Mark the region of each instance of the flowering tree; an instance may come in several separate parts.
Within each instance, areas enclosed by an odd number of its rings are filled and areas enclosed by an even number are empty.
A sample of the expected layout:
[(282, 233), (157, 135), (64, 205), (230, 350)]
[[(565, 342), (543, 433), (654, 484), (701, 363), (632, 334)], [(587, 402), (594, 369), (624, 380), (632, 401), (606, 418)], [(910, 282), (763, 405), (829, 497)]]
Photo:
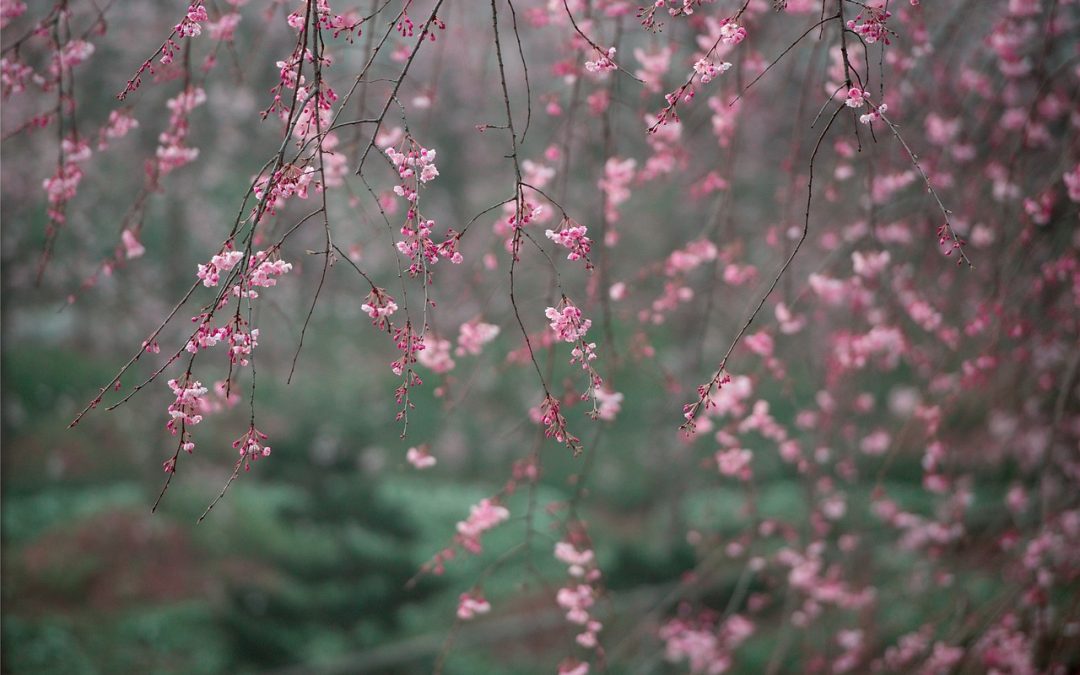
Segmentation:
[[(152, 322), (130, 327), (131, 356), (73, 417), (70, 425), (169, 388), (161, 419), (173, 440), (160, 459), (165, 475), (155, 509), (176, 477), (231, 439), (230, 467), (204, 518), (244, 473), (274, 460), (271, 438), (289, 406), (260, 400), (264, 379), (303, 381), (306, 363), (324, 359), (357, 372), (381, 401), (368, 410), (396, 426), (387, 439), (414, 470), (440, 471), (440, 429), (470, 429), (479, 442), (498, 447), (503, 487), (473, 505), (413, 579), (443, 574), (463, 556), (484, 556), (486, 570), (464, 589), (435, 669), (452, 662), (455, 637), (514, 605), (513, 594), (484, 593), (490, 578), (508, 574), (543, 594), (568, 629), (550, 668), (567, 675), (667, 660), (690, 672), (1068, 672), (1080, 664), (1080, 406), (1080, 142), (1080, 11), (1075, 1), (727, 0), (370, 1), (347, 7), (329, 0), (192, 2), (187, 8), (59, 0), (52, 6), (2, 0), (5, 197), (7, 284), (45, 284), (78, 312), (95, 297), (131, 283), (141, 264), (188, 263), (171, 242), (201, 247), (184, 289)], [(625, 601), (606, 583), (604, 540), (615, 525), (589, 486), (631, 471), (664, 476), (653, 488), (674, 505), (691, 492), (703, 498), (697, 517), (678, 517), (674, 539), (692, 553), (676, 582)], [(355, 362), (304, 346), (323, 313), (348, 312)], [(509, 527), (522, 535), (505, 551), (484, 546), (489, 531)], [(215, 414), (239, 424), (225, 440), (201, 431)], [(563, 498), (543, 502), (544, 481), (570, 486)], [(894, 619), (899, 606), (917, 609), (918, 626)], [(558, 561), (558, 575), (537, 571), (538, 556)], [(769, 645), (764, 660), (745, 653), (753, 642)], [(123, 158), (136, 157), (142, 172), (123, 172)], [(789, 488), (782, 497), (767, 488), (779, 476)], [(794, 510), (777, 510), (776, 499), (798, 499)], [(565, 482), (549, 473), (570, 461)], [(181, 208), (190, 225), (163, 214)], [(150, 151), (131, 139), (149, 133)]]

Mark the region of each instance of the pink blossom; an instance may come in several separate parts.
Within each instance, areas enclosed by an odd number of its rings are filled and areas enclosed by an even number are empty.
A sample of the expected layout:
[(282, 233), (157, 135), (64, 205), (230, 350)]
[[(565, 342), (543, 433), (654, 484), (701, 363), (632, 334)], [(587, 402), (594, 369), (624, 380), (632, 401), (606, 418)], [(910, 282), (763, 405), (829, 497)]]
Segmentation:
[(569, 566), (569, 572), (571, 576), (578, 577), (584, 576), (587, 567), (593, 564), (594, 560), (594, 554), (592, 550), (587, 550), (580, 551), (572, 544), (565, 541), (560, 541), (555, 544), (554, 554), (557, 559)]
[(548, 307), (545, 311), (545, 315), (550, 321), (550, 326), (558, 340), (571, 343), (583, 339), (592, 323), (590, 319), (583, 319), (581, 309), (571, 304), (565, 304), (561, 311), (553, 307)]
[(728, 21), (721, 26), (719, 33), (723, 44), (730, 46), (736, 45), (745, 39), (747, 34), (747, 30), (732, 21)]
[(585, 67), (586, 71), (600, 75), (618, 69), (613, 60), (616, 52), (616, 47), (610, 47), (605, 54), (596, 49), (596, 58), (585, 61)]
[(864, 455), (877, 456), (885, 454), (893, 440), (885, 430), (879, 429), (871, 433), (867, 434), (859, 444), (859, 448)]
[(208, 15), (205, 8), (201, 4), (201, 0), (190, 6), (183, 20), (175, 28), (180, 37), (198, 37), (201, 33), (201, 22), (208, 21)]
[(641, 63), (642, 68), (635, 70), (634, 76), (645, 82), (645, 88), (649, 91), (655, 93), (662, 91), (662, 84), (664, 76), (668, 71), (670, 67), (671, 58), (674, 52), (674, 46), (667, 45), (654, 52), (647, 52), (640, 48), (635, 48), (633, 53), (636, 60)]
[(471, 508), (469, 518), (464, 521), (459, 521), (456, 526), (459, 541), (469, 552), (478, 553), (482, 550), (480, 539), (482, 534), (508, 519), (510, 514), (506, 508), (495, 503), (489, 499), (485, 498)]
[(417, 469), (421, 470), (433, 467), (437, 463), (437, 459), (429, 453), (426, 447), (423, 446), (419, 447), (411, 447), (407, 450), (406, 457), (407, 461)]
[(861, 124), (869, 125), (875, 122), (883, 120), (883, 114), (888, 111), (888, 106), (883, 103), (876, 107), (872, 107), (868, 113), (859, 116), (859, 120)]
[(862, 108), (870, 97), (870, 93), (856, 87), (850, 87), (847, 93), (845, 102), (847, 106), (854, 108)]
[(544, 232), (546, 237), (569, 251), (567, 259), (573, 261), (581, 259), (585, 260), (586, 269), (592, 269), (592, 265), (588, 258), (592, 242), (587, 236), (587, 227), (578, 225), (571, 225), (567, 222), (559, 231), (548, 229)]
[(559, 664), (557, 675), (587, 675), (590, 671), (590, 667), (588, 662), (578, 661), (575, 659), (569, 659)]
[(701, 84), (706, 84), (719, 75), (725, 72), (731, 68), (733, 64), (726, 62), (714, 63), (705, 58), (703, 58), (694, 63), (693, 69), (700, 77)]
[(1077, 164), (1073, 169), (1064, 173), (1062, 179), (1066, 186), (1068, 194), (1070, 200), (1076, 202), (1080, 202), (1080, 164)]
[(883, 8), (885, 3), (880, 0), (876, 0), (863, 5), (863, 11), (854, 19), (847, 22), (846, 27), (858, 34), (868, 45), (882, 40), (886, 45), (890, 44), (889, 35), (890, 31), (885, 25), (887, 19), (891, 17), (892, 13), (887, 11)]
[(594, 395), (599, 404), (598, 419), (609, 421), (613, 421), (621, 410), (622, 402), (625, 396), (621, 393), (607, 390), (601, 387), (595, 389)]
[(210, 33), (212, 39), (228, 42), (233, 41), (235, 31), (241, 19), (241, 13), (233, 12), (221, 15), (217, 21), (208, 23), (207, 27)]
[(781, 332), (785, 334), (793, 334), (802, 330), (806, 323), (805, 317), (794, 315), (785, 303), (780, 302), (776, 306), (774, 312), (776, 318), (780, 326)]
[(490, 603), (479, 594), (462, 593), (459, 597), (457, 612), (457, 617), (462, 620), (470, 620), (479, 615), (488, 613), (491, 608)]
[(853, 251), (852, 256), (853, 268), (855, 273), (865, 278), (873, 278), (879, 275), (882, 271), (888, 267), (891, 257), (889, 251), (880, 251), (876, 252), (872, 251), (863, 252), (859, 251)]
[(222, 273), (230, 271), (242, 260), (244, 256), (243, 252), (231, 250), (226, 250), (221, 253), (217, 254), (211, 258), (210, 262), (206, 264), (199, 264), (197, 276), (202, 282), (204, 286), (209, 287), (217, 286), (220, 281), (220, 277)]
[(425, 342), (425, 349), (417, 354), (417, 359), (420, 364), (439, 374), (444, 374), (454, 369), (455, 363), (450, 355), (451, 349), (451, 342), (445, 339), (427, 338)]
[(587, 623), (589, 619), (588, 609), (594, 604), (593, 588), (585, 584), (579, 584), (560, 588), (556, 595), (556, 600), (559, 606), (566, 611), (566, 618), (569, 622), (583, 625)]
[(749, 466), (753, 456), (749, 450), (738, 448), (734, 448), (729, 450), (719, 451), (715, 454), (715, 459), (721, 474), (730, 477), (739, 477), (745, 480), (749, 479), (750, 474)]
[(367, 297), (367, 302), (361, 305), (361, 310), (368, 315), (375, 327), (381, 330), (387, 330), (390, 325), (389, 317), (393, 315), (399, 308), (394, 299), (386, 293), (384, 289), (374, 288)]
[(480, 354), (484, 345), (495, 339), (500, 334), (500, 329), (497, 325), (485, 323), (477, 319), (462, 324), (459, 328), (459, 332), (455, 354), (459, 356)]
[(145, 249), (131, 230), (125, 229), (121, 235), (122, 243), (124, 247), (126, 258), (131, 259), (140, 257), (145, 253)]
[(22, 0), (0, 0), (0, 28), (6, 27), (13, 20), (25, 13), (27, 6)]

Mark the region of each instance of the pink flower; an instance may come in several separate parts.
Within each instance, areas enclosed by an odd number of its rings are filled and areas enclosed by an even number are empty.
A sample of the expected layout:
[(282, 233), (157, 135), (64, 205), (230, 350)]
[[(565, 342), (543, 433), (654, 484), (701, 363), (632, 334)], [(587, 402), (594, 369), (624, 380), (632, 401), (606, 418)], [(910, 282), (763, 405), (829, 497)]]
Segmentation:
[(781, 332), (785, 334), (793, 334), (802, 330), (806, 323), (805, 316), (797, 316), (793, 314), (786, 304), (779, 302), (774, 311), (775, 316), (780, 326)]
[(706, 84), (719, 75), (725, 72), (731, 68), (732, 64), (728, 62), (715, 63), (705, 58), (703, 58), (694, 63), (693, 69), (700, 77), (701, 84)]
[(860, 449), (864, 454), (872, 456), (879, 456), (885, 453), (888, 449), (891, 442), (891, 437), (885, 430), (878, 429), (865, 436), (860, 442)]
[(232, 42), (235, 31), (241, 19), (241, 15), (235, 11), (221, 16), (218, 21), (206, 24), (212, 39), (219, 40), (226, 42)]
[(861, 124), (869, 125), (882, 119), (883, 113), (887, 112), (888, 106), (884, 103), (872, 109), (867, 114), (860, 115), (859, 120)]
[(594, 554), (592, 550), (579, 551), (573, 544), (565, 541), (560, 541), (555, 544), (554, 554), (557, 559), (569, 566), (571, 576), (580, 577), (584, 575), (585, 569), (593, 563), (594, 559)]
[(22, 0), (2, 0), (0, 3), (0, 28), (6, 27), (13, 20), (25, 13), (27, 6)]
[(500, 334), (500, 329), (497, 325), (485, 323), (478, 320), (473, 320), (462, 324), (459, 328), (459, 334), (455, 354), (459, 356), (480, 354), (484, 345), (495, 339)]
[(568, 659), (559, 664), (557, 675), (587, 675), (590, 670), (589, 662), (581, 662), (575, 659)]
[(853, 268), (856, 274), (865, 278), (872, 278), (877, 276), (881, 272), (888, 267), (891, 257), (889, 251), (883, 251), (875, 252), (871, 251), (865, 252), (856, 251), (852, 253)]
[(1072, 170), (1064, 173), (1062, 178), (1066, 186), (1068, 194), (1070, 200), (1076, 202), (1080, 202), (1080, 164), (1077, 164)]
[(455, 363), (450, 355), (451, 341), (430, 337), (425, 340), (425, 349), (417, 353), (417, 361), (424, 366), (439, 374), (444, 374), (454, 369)]
[(589, 618), (588, 608), (594, 604), (593, 590), (591, 586), (584, 584), (560, 588), (556, 596), (556, 600), (559, 606), (566, 610), (566, 617), (569, 622), (583, 625), (587, 623)]
[(126, 229), (122, 232), (121, 238), (127, 259), (132, 259), (140, 257), (145, 253), (145, 249), (130, 230)]
[(578, 225), (574, 226), (568, 226), (569, 221), (563, 221), (567, 226), (557, 231), (550, 229), (545, 230), (545, 236), (559, 245), (569, 250), (567, 259), (573, 261), (581, 259), (585, 260), (586, 269), (592, 269), (592, 265), (588, 258), (592, 242), (586, 235), (587, 227)]
[(753, 454), (748, 450), (740, 448), (735, 448), (725, 451), (718, 451), (714, 456), (721, 474), (730, 477), (740, 477), (744, 479), (749, 479), (749, 467)]
[(510, 514), (508, 510), (489, 499), (485, 498), (471, 508), (468, 520), (458, 522), (456, 527), (459, 541), (469, 552), (478, 553), (482, 550), (480, 540), (482, 534), (508, 519)]
[(201, 27), (200, 22), (204, 22), (208, 20), (208, 15), (206, 9), (200, 4), (193, 4), (189, 8), (184, 19), (175, 28), (180, 37), (198, 37), (201, 33)]
[(198, 269), (197, 276), (202, 282), (205, 287), (210, 287), (217, 286), (220, 281), (220, 275), (231, 270), (243, 259), (244, 255), (241, 251), (227, 250), (212, 257), (209, 263), (205, 264), (199, 264)]
[(374, 288), (367, 297), (367, 302), (361, 305), (361, 310), (368, 315), (375, 327), (381, 330), (388, 330), (391, 325), (389, 319), (399, 308), (395, 302), (393, 297), (386, 293), (385, 289), (378, 288)]
[(459, 597), (457, 613), (457, 617), (462, 620), (470, 620), (478, 615), (488, 613), (492, 606), (478, 593), (474, 595), (469, 593), (462, 593)]
[(862, 90), (857, 87), (851, 87), (847, 93), (847, 97), (845, 102), (848, 107), (857, 108), (863, 107), (866, 102), (870, 97), (870, 93)]
[(769, 333), (763, 331), (758, 333), (747, 335), (744, 339), (744, 343), (751, 352), (763, 357), (769, 357), (773, 354), (774, 346), (774, 341), (772, 337)]
[(423, 470), (435, 466), (437, 462), (436, 458), (429, 453), (426, 447), (422, 446), (420, 448), (412, 447), (407, 450), (406, 458), (409, 463), (419, 470)]
[(725, 45), (732, 46), (741, 42), (746, 38), (747, 34), (746, 29), (731, 21), (728, 21), (722, 25), (719, 32), (721, 40)]
[(607, 50), (606, 54), (596, 50), (597, 56), (594, 60), (587, 60), (585, 63), (585, 69), (591, 73), (601, 74), (618, 69), (613, 60), (616, 52), (616, 47), (612, 47)]
[(550, 326), (559, 340), (565, 342), (572, 343), (585, 337), (588, 330), (591, 326), (591, 320), (582, 318), (582, 310), (571, 304), (565, 304), (561, 311), (549, 306), (545, 311), (545, 315), (550, 321)]
[(890, 31), (885, 25), (886, 20), (893, 15), (884, 9), (881, 2), (870, 2), (864, 5), (864, 10), (854, 19), (847, 22), (846, 27), (859, 35), (869, 45), (881, 40), (887, 45), (891, 43), (888, 37)]
[(609, 421), (613, 421), (621, 410), (621, 405), (625, 395), (621, 393), (607, 390), (603, 388), (598, 388), (594, 391), (594, 395), (599, 404), (598, 419)]

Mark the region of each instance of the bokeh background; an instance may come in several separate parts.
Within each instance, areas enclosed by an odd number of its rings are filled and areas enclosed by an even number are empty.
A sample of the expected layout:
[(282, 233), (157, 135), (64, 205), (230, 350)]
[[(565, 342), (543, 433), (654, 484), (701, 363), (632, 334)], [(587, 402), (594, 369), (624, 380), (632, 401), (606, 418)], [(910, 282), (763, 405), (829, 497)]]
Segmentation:
[[(219, 47), (214, 71), (196, 76), (209, 101), (190, 116), (198, 161), (163, 178), (160, 191), (144, 192), (144, 161), (152, 156), (179, 81), (149, 77), (129, 102), (141, 126), (93, 158), (43, 278), (36, 280), (46, 220), (42, 183), (55, 164), (56, 136), (47, 130), (7, 135), (49, 100), (14, 96), (3, 105), (2, 530), (3, 670), (14, 673), (428, 673), (449, 645), (446, 673), (551, 672), (574, 639), (552, 597), (566, 570), (550, 553), (558, 535), (544, 506), (574, 500), (589, 527), (609, 594), (601, 600), (612, 672), (686, 672), (664, 661), (653, 614), (693, 569), (705, 570), (694, 600), (722, 612), (730, 598), (770, 592), (769, 582), (746, 574), (745, 534), (765, 519), (805, 529), (813, 488), (764, 438), (746, 441), (755, 452), (753, 490), (704, 468), (716, 446), (680, 440), (681, 406), (704, 381), (783, 256), (786, 228), (801, 224), (807, 159), (817, 137), (805, 126), (821, 104), (830, 58), (826, 41), (809, 41), (754, 88), (731, 143), (717, 143), (704, 99), (685, 115), (682, 145), (708, 151), (681, 158), (677, 176), (639, 181), (618, 225), (622, 239), (606, 262), (607, 281), (628, 281), (639, 300), (610, 312), (599, 347), (608, 378), (626, 398), (616, 422), (591, 424), (574, 408), (571, 417), (588, 451), (579, 459), (549, 440), (538, 486), (506, 500), (513, 518), (486, 537), (482, 556), (459, 556), (442, 575), (410, 579), (447, 542), (471, 505), (501, 489), (513, 463), (541, 441), (527, 413), (541, 398), (532, 367), (511, 356), (523, 345), (506, 296), (506, 259), (490, 215), (464, 245), (465, 265), (438, 267), (433, 326), (450, 338), (462, 322), (478, 317), (500, 326), (501, 335), (478, 357), (462, 357), (448, 378), (428, 372), (404, 441), (394, 420), (392, 346), (360, 312), (367, 290), (345, 263), (330, 269), (290, 383), (286, 383), (298, 338), (322, 271), (320, 225), (302, 230), (284, 248), (295, 269), (258, 305), (257, 426), (269, 435), (274, 454), (241, 476), (204, 522), (196, 522), (230, 475), (234, 453), (229, 444), (247, 428), (247, 402), (208, 417), (197, 430), (199, 448), (178, 473), (156, 513), (151, 513), (173, 445), (165, 427), (169, 390), (160, 380), (114, 412), (97, 409), (72, 430), (66, 427), (180, 299), (230, 227), (252, 176), (278, 146), (281, 125), (258, 119), (292, 38), (279, 3), (250, 3), (234, 44)], [(947, 417), (947, 432), (997, 460), (963, 465), (974, 480), (965, 541), (944, 553), (960, 576), (946, 593), (933, 590), (939, 571), (930, 557), (902, 550), (871, 512), (872, 496), (883, 489), (902, 509), (931, 517), (941, 500), (926, 490), (910, 407), (889, 404), (923, 391), (926, 379), (914, 364), (842, 382), (838, 399), (870, 394), (871, 408), (847, 421), (835, 451), (857, 463), (861, 478), (846, 486), (845, 529), (860, 535), (859, 550), (843, 563), (853, 581), (877, 584), (873, 639), (881, 646), (930, 622), (947, 627), (969, 607), (1005, 608), (997, 535), (1033, 524), (1003, 507), (1009, 487), (1034, 479), (1008, 456), (1018, 437), (991, 431), (992, 416), (1024, 417), (1019, 375), (1003, 374)], [(405, 83), (403, 98), (412, 135), (439, 152), (440, 177), (425, 196), (427, 214), (455, 227), (511, 193), (505, 133), (475, 127), (503, 120), (488, 20), (479, 3), (450, 3), (447, 27)], [(573, 151), (550, 187), (580, 222), (595, 227), (605, 210), (596, 185), (607, 157), (636, 157), (640, 168), (653, 152), (642, 121), (661, 98), (622, 76), (580, 88), (556, 75), (566, 26), (526, 31), (525, 49), (533, 63), (533, 129), (522, 154), (539, 163), (550, 144)], [(110, 8), (92, 60), (77, 71), (76, 94), (84, 134), (99, 127), (118, 104), (112, 96), (172, 28), (180, 3), (136, 2)], [(861, 317), (815, 310), (806, 333), (782, 347), (789, 374), (780, 382), (750, 353), (738, 352), (777, 421), (788, 428), (829, 381), (829, 362), (819, 357), (833, 325)], [(791, 644), (828, 654), (837, 630), (871, 619), (837, 611), (795, 633), (778, 598), (739, 653), (739, 672), (808, 671)], [(725, 287), (707, 265), (685, 280), (698, 294), (654, 323), (637, 314), (664, 293), (663, 258), (705, 231), (730, 258), (761, 268), (754, 283)], [(386, 226), (358, 180), (330, 197), (336, 239), (388, 288), (397, 289)], [(929, 7), (937, 62), (991, 68), (978, 46), (997, 16), (966, 3), (967, 15)], [(962, 311), (985, 286), (983, 277), (957, 278), (928, 231), (904, 250), (915, 277), (950, 283), (940, 309)], [(762, 14), (758, 43), (719, 86), (733, 93), (815, 19)], [(858, 242), (811, 239), (779, 291), (790, 301), (803, 297), (806, 276), (846, 266)], [(522, 261), (519, 293), (530, 331), (544, 327), (543, 309), (555, 300), (548, 260), (533, 254)], [(459, 594), (482, 577), (493, 614), (451, 631)], [(882, 222), (933, 211), (917, 184), (871, 209)], [(372, 29), (353, 44), (335, 44), (332, 77), (344, 89), (360, 65)], [(562, 283), (601, 324), (601, 304), (581, 267), (564, 266)], [(901, 449), (883, 461), (857, 453), (858, 439), (877, 428), (889, 428)], [(620, 21), (620, 54), (659, 47), (670, 36), (641, 33), (629, 14)], [(825, 230), (859, 217), (860, 202), (830, 197), (814, 219)], [(562, 352), (542, 349), (541, 361), (555, 387), (581, 384)], [(715, 168), (731, 186), (719, 196), (688, 198), (685, 187)], [(114, 260), (122, 229), (140, 222), (144, 257)], [(1074, 246), (1075, 206), (1041, 240), (1047, 248)], [(436, 468), (419, 473), (404, 460), (406, 450), (423, 442), (439, 460)], [(903, 167), (902, 153), (864, 137), (864, 158)], [(493, 561), (525, 540), (533, 512), (531, 553), (487, 574)], [(358, 118), (379, 108), (386, 84), (374, 82), (357, 106)], [(163, 354), (183, 340), (187, 308), (162, 337)], [(935, 76), (933, 62), (909, 70), (898, 91)], [(590, 113), (589, 88), (610, 93), (610, 113)], [(519, 115), (524, 115), (524, 78), (514, 63), (511, 86)], [(392, 186), (392, 174), (373, 163), (369, 178), (379, 193)], [(923, 355), (950, 369), (971, 354), (939, 354), (930, 347)], [(395, 77), (401, 63), (383, 55), (371, 77)], [(673, 23), (670, 38), (689, 54), (694, 34)], [(977, 110), (960, 96), (941, 102), (958, 118)], [(353, 159), (370, 131), (348, 131), (345, 152)], [(295, 222), (309, 204), (299, 202), (278, 216), (276, 229)], [(153, 371), (146, 359), (124, 378), (125, 391)], [(94, 26), (94, 12), (72, 1), (79, 29)], [(824, 187), (844, 191), (830, 154)], [(970, 139), (983, 154), (991, 142), (975, 122)], [(205, 363), (204, 382), (222, 377), (221, 358)], [(24, 58), (43, 67), (45, 54), (28, 47)], [(493, 272), (480, 262), (487, 252), (502, 256)], [(35, 8), (2, 35), (20, 34)], [(558, 118), (543, 110), (554, 99), (565, 108)], [(198, 65), (212, 43), (204, 39), (192, 59)], [(979, 202), (960, 185), (948, 196)], [(896, 112), (915, 128), (916, 111)]]

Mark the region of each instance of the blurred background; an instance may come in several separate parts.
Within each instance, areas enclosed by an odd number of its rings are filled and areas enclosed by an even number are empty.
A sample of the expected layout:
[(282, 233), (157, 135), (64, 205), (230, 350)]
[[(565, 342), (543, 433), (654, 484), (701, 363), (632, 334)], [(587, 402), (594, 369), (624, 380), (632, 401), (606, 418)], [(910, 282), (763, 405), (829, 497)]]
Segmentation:
[[(822, 670), (797, 654), (836, 655), (836, 631), (861, 624), (879, 648), (929, 623), (971, 642), (966, 621), (990, 621), (1016, 596), (1003, 595), (999, 536), (1037, 521), (1003, 507), (1007, 491), (1036, 480), (1013, 455), (1027, 430), (1045, 427), (1049, 412), (1024, 410), (1028, 375), (1003, 371), (948, 411), (944, 434), (965, 440), (966, 539), (934, 554), (902, 548), (871, 511), (875, 495), (886, 493), (902, 510), (932, 519), (943, 499), (927, 490), (912, 400), (934, 401), (925, 363), (945, 373), (976, 352), (946, 350), (929, 335), (910, 361), (839, 381), (826, 357), (832, 327), (858, 324), (862, 314), (809, 307), (810, 327), (778, 348), (788, 370), (782, 379), (746, 350), (736, 353), (775, 420), (805, 442), (808, 455), (822, 442), (851, 463), (837, 532), (858, 533), (859, 547), (838, 563), (854, 584), (872, 584), (878, 594), (874, 611), (831, 611), (796, 633), (775, 577), (748, 575), (748, 548), (767, 556), (781, 546), (752, 536), (763, 522), (810, 542), (816, 487), (753, 432), (743, 441), (754, 453), (752, 485), (717, 477), (708, 433), (692, 444), (677, 434), (682, 404), (692, 399), (786, 253), (789, 227), (801, 226), (806, 162), (817, 138), (805, 126), (824, 99), (829, 42), (809, 42), (753, 89), (737, 134), (726, 142), (703, 97), (686, 112), (680, 140), (644, 136), (644, 118), (662, 98), (621, 75), (599, 82), (561, 78), (568, 27), (546, 26), (534, 7), (520, 17), (533, 70), (532, 124), (522, 155), (558, 171), (548, 188), (590, 232), (619, 228), (620, 242), (603, 263), (604, 284), (627, 282), (633, 300), (606, 310), (595, 276), (560, 260), (562, 288), (592, 315), (604, 376), (625, 397), (615, 422), (590, 423), (577, 406), (566, 411), (587, 452), (577, 459), (555, 441), (543, 441), (527, 413), (542, 397), (505, 292), (508, 261), (491, 212), (463, 242), (466, 263), (436, 267), (434, 333), (452, 340), (462, 322), (479, 318), (502, 329), (480, 356), (462, 356), (449, 374), (424, 373), (405, 440), (394, 421), (393, 345), (359, 309), (369, 290), (343, 261), (330, 268), (289, 384), (300, 332), (322, 275), (322, 224), (302, 228), (282, 251), (295, 268), (258, 305), (256, 426), (267, 434), (274, 453), (238, 478), (204, 522), (196, 522), (230, 477), (236, 452), (229, 445), (248, 428), (250, 371), (237, 376), (242, 402), (211, 414), (197, 429), (198, 450), (181, 467), (155, 514), (151, 512), (175, 443), (165, 428), (171, 395), (162, 378), (112, 412), (99, 407), (70, 430), (68, 424), (129, 359), (195, 280), (195, 268), (219, 249), (252, 178), (281, 141), (277, 120), (258, 121), (293, 39), (282, 3), (251, 3), (232, 43), (193, 42), (191, 76), (208, 98), (189, 118), (197, 160), (152, 184), (145, 174), (183, 76), (163, 67), (123, 104), (141, 124), (91, 159), (41, 280), (37, 280), (46, 224), (44, 181), (55, 168), (57, 141), (49, 129), (9, 133), (50, 104), (48, 94), (13, 96), (3, 105), (2, 528), (3, 671), (14, 673), (421, 673), (440, 663), (447, 673), (550, 673), (572, 647), (574, 632), (552, 600), (566, 569), (550, 555), (569, 502), (588, 525), (608, 593), (600, 600), (611, 672), (687, 672), (665, 661), (656, 631), (694, 570), (696, 605), (720, 612), (758, 596), (757, 630), (739, 651), (738, 672)], [(407, 120), (393, 109), (386, 127), (407, 123), (416, 140), (438, 150), (440, 176), (424, 194), (427, 215), (459, 230), (478, 212), (512, 195), (505, 132), (475, 126), (503, 123), (488, 17), (468, 3), (449, 4), (446, 25), (402, 87)], [(92, 137), (119, 104), (113, 96), (170, 31), (182, 5), (143, 2), (108, 8), (103, 36), (91, 4), (73, 3), (73, 23), (97, 48), (73, 82), (82, 131)], [(985, 277), (961, 277), (938, 257), (926, 192), (917, 185), (870, 207), (872, 223), (921, 214), (915, 239), (897, 246), (912, 278), (952, 292), (935, 300), (948, 321), (963, 314), (988, 284)], [(812, 238), (778, 293), (798, 303), (809, 273), (841, 274), (859, 243), (840, 227), (864, 216), (859, 187), (843, 183), (840, 155), (829, 157), (822, 190), (833, 191), (814, 222), (828, 237)], [(397, 298), (399, 287), (385, 223), (364, 186), (353, 178), (329, 197), (336, 242)], [(460, 554), (441, 575), (416, 575), (446, 545), (473, 503), (502, 490), (514, 463), (542, 447), (542, 479), (505, 500), (512, 518), (485, 537), (482, 555)], [(703, 235), (719, 243), (723, 260), (760, 269), (747, 284), (720, 283), (721, 265), (704, 265), (679, 279), (697, 295), (663, 310), (665, 256)], [(817, 18), (811, 12), (780, 17), (758, 9), (748, 24), (763, 36), (716, 89), (732, 95)], [(678, 172), (638, 178), (617, 222), (596, 187), (607, 157), (636, 158), (639, 171), (658, 155), (676, 163)], [(672, 39), (683, 59), (693, 51), (695, 30), (676, 22), (661, 36), (639, 31), (631, 12), (601, 28), (633, 69), (633, 48), (654, 52)], [(558, 302), (548, 259), (531, 253), (521, 260), (518, 296), (529, 331), (544, 329), (543, 309)], [(861, 412), (836, 423), (828, 440), (795, 431), (797, 413), (814, 408), (828, 385), (842, 405), (863, 395)], [(382, 16), (354, 43), (334, 42), (328, 78), (344, 92), (387, 23)], [(190, 317), (211, 295), (201, 293), (159, 337), (161, 356), (141, 360), (121, 382), (126, 393), (183, 343)], [(556, 393), (581, 387), (581, 372), (567, 365), (567, 344), (537, 351)], [(451, 629), (459, 595), (481, 579), (492, 614)], [(1031, 254), (1074, 246), (1075, 214), (1040, 233)], [(911, 167), (894, 145), (871, 144), (849, 164), (863, 171), (874, 158), (899, 172)], [(934, 31), (939, 60), (987, 68), (987, 59)], [(995, 15), (973, 9), (960, 18), (936, 7), (932, 27), (966, 21), (972, 35), (989, 32)], [(899, 449), (884, 460), (858, 451), (860, 438), (886, 428)], [(387, 84), (375, 81), (356, 100), (358, 119), (381, 108)], [(279, 234), (310, 210), (317, 196), (290, 204), (270, 225)], [(439, 464), (422, 473), (405, 462), (406, 449), (426, 443)], [(225, 377), (226, 360), (211, 353), (195, 373), (208, 385)], [(130, 260), (121, 254), (120, 233), (137, 226), (146, 255)], [(342, 132), (345, 155), (354, 162), (371, 129)], [(396, 77), (402, 60), (384, 51), (369, 79)], [(368, 180), (381, 196), (394, 184), (393, 174), (372, 162)], [(518, 123), (525, 113), (523, 73), (509, 64)], [(19, 56), (44, 72), (48, 50), (30, 41)], [(34, 5), (2, 35), (19, 35), (44, 13)], [(713, 170), (728, 189), (687, 196)], [(960, 184), (950, 203), (979, 203), (979, 189)], [(936, 75), (929, 65), (905, 72), (905, 84)], [(942, 101), (958, 118), (971, 111), (971, 100)], [(1064, 370), (1067, 353), (1039, 367)], [(1008, 417), (1013, 428), (992, 430), (990, 420)], [(1004, 277), (1006, 303), (1021, 297)], [(545, 160), (551, 145), (572, 156)], [(987, 243), (983, 256), (1006, 254)], [(606, 91), (610, 106), (589, 98)]]

